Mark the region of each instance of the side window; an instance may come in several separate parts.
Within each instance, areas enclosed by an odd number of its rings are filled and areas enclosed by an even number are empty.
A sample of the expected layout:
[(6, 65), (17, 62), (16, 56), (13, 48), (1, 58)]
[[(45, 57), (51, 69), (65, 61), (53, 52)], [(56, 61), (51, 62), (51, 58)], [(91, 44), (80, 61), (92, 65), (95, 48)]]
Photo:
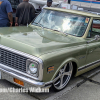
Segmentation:
[(90, 29), (87, 37), (90, 38), (92, 38), (96, 35), (100, 35), (100, 20), (95, 20), (94, 18), (92, 25)]

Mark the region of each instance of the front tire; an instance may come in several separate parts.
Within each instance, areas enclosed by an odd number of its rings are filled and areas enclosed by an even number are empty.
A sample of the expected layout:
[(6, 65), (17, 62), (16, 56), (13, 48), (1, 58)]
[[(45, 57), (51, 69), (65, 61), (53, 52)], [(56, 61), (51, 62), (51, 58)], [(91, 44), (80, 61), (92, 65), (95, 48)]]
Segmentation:
[(53, 82), (53, 87), (55, 91), (59, 91), (65, 88), (69, 82), (71, 78), (73, 70), (73, 66), (72, 62), (69, 62), (63, 66), (58, 73), (55, 78)]

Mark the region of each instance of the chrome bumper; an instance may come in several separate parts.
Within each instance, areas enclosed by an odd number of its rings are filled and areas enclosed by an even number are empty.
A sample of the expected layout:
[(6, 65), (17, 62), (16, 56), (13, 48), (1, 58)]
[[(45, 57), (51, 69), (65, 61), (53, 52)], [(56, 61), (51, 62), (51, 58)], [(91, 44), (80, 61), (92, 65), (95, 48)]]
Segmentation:
[[(13, 71), (5, 69), (7, 67), (5, 66), (1, 64), (0, 64), (1, 78), (2, 79), (4, 79), (10, 81), (10, 82), (20, 86), (23, 87), (27, 88), (32, 87), (42, 87), (40, 88), (44, 87), (45, 89), (45, 87), (50, 88), (52, 83), (53, 82), (46, 82), (48, 83), (38, 81), (31, 78), (27, 76), (17, 72), (14, 71), (16, 70)], [(22, 86), (14, 82), (14, 80), (12, 79), (16, 78), (24, 82), (24, 86)], [(3, 68), (3, 66), (4, 66), (4, 67)]]

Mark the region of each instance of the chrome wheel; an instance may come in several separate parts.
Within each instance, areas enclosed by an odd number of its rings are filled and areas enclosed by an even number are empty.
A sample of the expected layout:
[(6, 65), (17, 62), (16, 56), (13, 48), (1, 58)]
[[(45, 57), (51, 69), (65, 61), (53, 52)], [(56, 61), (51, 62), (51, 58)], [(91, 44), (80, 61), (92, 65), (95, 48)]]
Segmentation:
[(70, 62), (66, 64), (65, 63), (64, 67), (62, 67), (56, 76), (53, 82), (53, 85), (56, 90), (63, 90), (61, 89), (65, 88), (69, 81), (72, 75), (73, 67), (72, 62)]

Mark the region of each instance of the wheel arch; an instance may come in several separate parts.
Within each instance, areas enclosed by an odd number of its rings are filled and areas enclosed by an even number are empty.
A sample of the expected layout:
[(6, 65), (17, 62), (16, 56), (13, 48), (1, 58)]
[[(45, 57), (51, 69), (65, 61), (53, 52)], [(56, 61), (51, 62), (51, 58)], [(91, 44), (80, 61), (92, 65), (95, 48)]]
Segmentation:
[(73, 71), (72, 76), (74, 77), (76, 75), (78, 67), (77, 66), (76, 62), (72, 61), (73, 67)]
[(61, 68), (67, 63), (71, 61), (73, 65), (73, 71), (72, 76), (75, 76), (78, 70), (78, 61), (74, 58), (70, 58), (62, 62), (60, 66), (59, 66), (57, 70), (53, 76), (51, 80), (54, 80), (55, 77)]

